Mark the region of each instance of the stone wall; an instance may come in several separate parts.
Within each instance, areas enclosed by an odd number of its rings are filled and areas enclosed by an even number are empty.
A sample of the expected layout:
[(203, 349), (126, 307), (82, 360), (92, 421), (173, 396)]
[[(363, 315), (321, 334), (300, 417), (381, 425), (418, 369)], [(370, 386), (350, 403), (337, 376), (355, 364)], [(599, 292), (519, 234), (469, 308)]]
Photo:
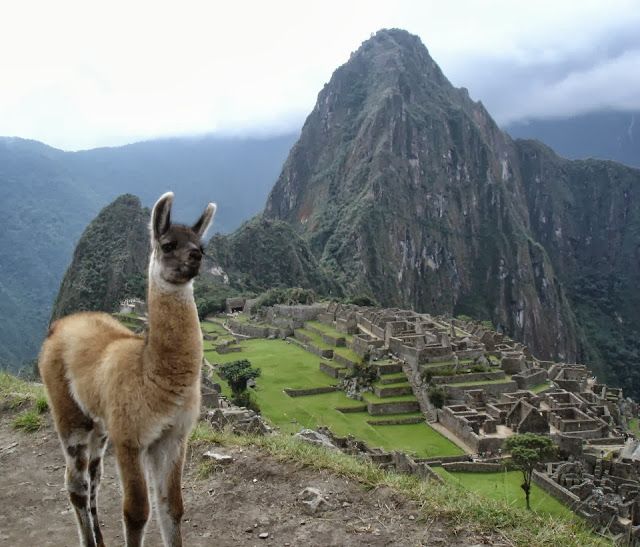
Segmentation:
[(527, 390), (544, 382), (547, 380), (547, 374), (546, 370), (542, 369), (536, 369), (533, 373), (529, 373), (529, 371), (518, 374), (512, 376), (512, 380), (516, 382), (519, 389), (523, 390)]
[(421, 410), (417, 401), (397, 401), (399, 402), (377, 403), (368, 403), (367, 408), (369, 414), (373, 416), (376, 415), (397, 414), (413, 412), (417, 412)]
[(274, 311), (279, 315), (301, 320), (304, 321), (311, 321), (317, 319), (319, 314), (325, 312), (326, 310), (325, 306), (317, 304), (309, 306), (305, 305), (294, 305), (290, 306), (278, 304), (273, 306)]
[(534, 469), (532, 479), (535, 484), (546, 492), (554, 497), (572, 509), (580, 503), (580, 498), (554, 481), (545, 474)]
[(320, 370), (326, 374), (334, 378), (339, 378), (344, 370), (344, 368), (340, 368), (336, 366), (332, 366), (332, 365), (326, 362), (320, 362), (319, 365)]
[(501, 379), (505, 379), (505, 375), (504, 371), (497, 371), (493, 372), (483, 372), (463, 374), (448, 376), (433, 376), (430, 381), (435, 384), (451, 384), (486, 380), (489, 381)]
[(352, 370), (360, 363), (356, 362), (355, 362), (348, 358), (339, 354), (334, 352), (333, 355), (333, 360), (337, 363), (343, 366)]
[(338, 391), (338, 388), (335, 386), (324, 386), (320, 387), (304, 389), (297, 389), (285, 388), (284, 390), (287, 395), (291, 397), (296, 397), (314, 395), (333, 392)]
[(512, 381), (496, 384), (485, 384), (473, 386), (464, 386), (446, 385), (447, 394), (453, 399), (463, 400), (464, 395), (464, 391), (471, 389), (483, 389), (487, 394), (495, 396), (505, 393), (511, 393), (517, 391), (517, 384)]

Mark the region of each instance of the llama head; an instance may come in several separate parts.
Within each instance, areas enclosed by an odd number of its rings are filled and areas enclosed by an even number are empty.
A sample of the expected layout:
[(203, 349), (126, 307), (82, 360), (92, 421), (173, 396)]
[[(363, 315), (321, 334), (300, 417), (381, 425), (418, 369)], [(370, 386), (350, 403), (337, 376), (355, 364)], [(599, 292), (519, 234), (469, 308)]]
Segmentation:
[(170, 284), (181, 285), (190, 281), (198, 274), (203, 254), (202, 239), (213, 219), (216, 209), (215, 203), (209, 203), (201, 216), (194, 225), (190, 227), (185, 225), (171, 223), (171, 208), (174, 196), (171, 191), (162, 195), (153, 207), (150, 226), (152, 251), (151, 260), (151, 270), (154, 277)]

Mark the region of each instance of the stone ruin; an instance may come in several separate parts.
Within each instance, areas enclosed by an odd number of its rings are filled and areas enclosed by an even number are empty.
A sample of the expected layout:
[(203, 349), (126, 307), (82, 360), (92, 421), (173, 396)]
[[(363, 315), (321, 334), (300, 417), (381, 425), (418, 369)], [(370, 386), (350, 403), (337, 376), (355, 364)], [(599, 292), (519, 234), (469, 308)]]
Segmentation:
[[(301, 345), (323, 358), (319, 368), (337, 379), (356, 364), (330, 350), (320, 350), (295, 331), (299, 328), (311, 329), (305, 322), (315, 320), (327, 324), (350, 340), (317, 332), (334, 347), (347, 346), (361, 358), (378, 365), (380, 373), (403, 371), (417, 400), (416, 407), (399, 410), (391, 405), (368, 408), (371, 415), (419, 409), (432, 427), (453, 439), (467, 452), (460, 463), (446, 463), (461, 466), (499, 466), (505, 440), (513, 434), (529, 432), (549, 436), (557, 446), (562, 459), (536, 471), (534, 479), (537, 484), (598, 526), (614, 533), (627, 533), (640, 538), (639, 492), (640, 488), (640, 444), (628, 432), (627, 421), (638, 414), (638, 405), (623, 397), (622, 390), (598, 382), (586, 366), (573, 363), (558, 363), (536, 359), (526, 346), (477, 322), (440, 317), (394, 308), (382, 309), (332, 303), (312, 306), (276, 306), (266, 311), (263, 320), (272, 328), (289, 329), (285, 334), (288, 340)], [(429, 463), (372, 449), (353, 438), (338, 438), (325, 432), (340, 449), (349, 453), (363, 455), (380, 465), (431, 476)], [(437, 388), (445, 394), (445, 405), (437, 409), (431, 402), (430, 391)], [(224, 421), (217, 412), (215, 423)]]

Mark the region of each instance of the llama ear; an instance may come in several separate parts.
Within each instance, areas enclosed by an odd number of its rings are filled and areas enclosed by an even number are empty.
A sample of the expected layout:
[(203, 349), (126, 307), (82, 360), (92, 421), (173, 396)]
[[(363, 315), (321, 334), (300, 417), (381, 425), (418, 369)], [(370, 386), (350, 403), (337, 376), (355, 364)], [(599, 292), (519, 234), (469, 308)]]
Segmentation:
[(201, 238), (205, 235), (207, 231), (210, 226), (218, 206), (214, 203), (209, 203), (206, 208), (202, 215), (195, 224), (191, 228), (193, 232)]
[(151, 218), (151, 231), (152, 241), (158, 241), (162, 235), (166, 233), (169, 229), (171, 224), (171, 208), (174, 196), (173, 192), (167, 192), (160, 197), (153, 207)]

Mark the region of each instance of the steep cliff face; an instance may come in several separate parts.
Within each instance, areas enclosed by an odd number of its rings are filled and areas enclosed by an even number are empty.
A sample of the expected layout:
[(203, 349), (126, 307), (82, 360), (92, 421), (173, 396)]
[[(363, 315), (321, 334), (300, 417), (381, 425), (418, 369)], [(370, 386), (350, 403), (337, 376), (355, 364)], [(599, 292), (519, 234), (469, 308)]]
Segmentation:
[(146, 269), (149, 255), (149, 238), (148, 233), (149, 211), (142, 208), (139, 198), (127, 193), (103, 209), (84, 231), (75, 249), (72, 261), (64, 277), (53, 308), (52, 320), (79, 311), (117, 311), (119, 302), (126, 297), (134, 297), (145, 298)]
[(481, 104), (471, 101), (465, 89), (456, 89), (449, 83), (418, 38), (403, 31), (385, 29), (363, 44), (333, 76), (322, 92), (268, 199), (265, 215), (287, 221), (309, 242), (314, 253), (349, 292), (368, 292), (384, 304), (441, 312), (466, 313), (489, 319), (529, 345), (540, 355), (575, 359), (578, 347), (574, 318), (547, 252), (535, 239), (530, 224), (526, 190), (520, 170), (518, 148), (508, 136), (501, 132)]
[(592, 160), (570, 161), (558, 157), (549, 149), (536, 141), (517, 141), (533, 234), (549, 254), (584, 334), (580, 357), (591, 363), (598, 372), (634, 393), (640, 393), (640, 345), (638, 333), (640, 322), (640, 304), (637, 289), (640, 284), (640, 170), (631, 169), (613, 162)]
[(228, 236), (217, 234), (208, 242), (202, 277), (205, 282), (210, 280), (229, 285), (233, 289), (258, 293), (274, 287), (299, 287), (312, 289), (321, 294), (328, 295), (341, 295), (340, 288), (324, 271), (310, 250), (306, 241), (287, 224), (281, 221), (263, 218), (259, 216), (241, 226), (232, 234)]

